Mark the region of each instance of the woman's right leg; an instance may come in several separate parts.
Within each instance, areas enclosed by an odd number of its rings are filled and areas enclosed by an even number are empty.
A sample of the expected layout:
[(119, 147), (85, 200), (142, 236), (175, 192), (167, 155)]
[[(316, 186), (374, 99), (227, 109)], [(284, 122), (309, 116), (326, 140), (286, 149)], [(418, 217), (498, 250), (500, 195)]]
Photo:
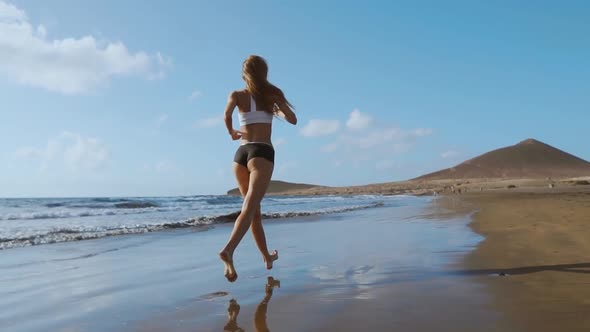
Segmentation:
[(272, 254), (268, 250), (265, 233), (263, 228), (262, 221), (260, 206), (259, 205), (252, 222), (251, 227), (251, 231), (254, 239), (259, 250), (263, 257), (267, 269), (272, 269), (272, 265), (274, 261), (278, 259), (278, 254), (277, 250), (273, 250)]
[(231, 236), (226, 245), (220, 253), (220, 257), (226, 265), (226, 276), (231, 283), (237, 279), (237, 274), (233, 265), (233, 254), (237, 246), (247, 231), (265, 193), (271, 178), (274, 165), (273, 163), (263, 158), (252, 158), (248, 163), (248, 169), (250, 173), (248, 190), (245, 196), (241, 212), (237, 218)]

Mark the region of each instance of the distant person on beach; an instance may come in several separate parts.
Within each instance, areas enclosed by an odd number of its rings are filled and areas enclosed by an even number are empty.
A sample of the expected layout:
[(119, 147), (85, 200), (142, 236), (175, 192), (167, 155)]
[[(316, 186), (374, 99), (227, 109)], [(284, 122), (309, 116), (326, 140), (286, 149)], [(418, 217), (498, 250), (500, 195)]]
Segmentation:
[[(246, 85), (246, 89), (231, 92), (225, 110), (225, 123), (229, 134), (233, 140), (241, 140), (240, 146), (237, 150), (234, 159), (233, 168), (238, 184), (239, 190), (244, 199), (241, 212), (237, 218), (231, 235), (226, 245), (218, 254), (225, 265), (224, 275), (230, 282), (234, 282), (238, 276), (233, 263), (233, 253), (250, 226), (253, 237), (263, 257), (267, 269), (272, 269), (273, 261), (278, 259), (278, 251), (268, 252), (265, 234), (262, 226), (260, 205), (271, 179), (274, 166), (274, 159), (275, 153), (271, 140), (272, 121), (274, 116), (280, 116), (293, 125), (297, 124), (297, 118), (292, 109), (293, 108), (280, 89), (272, 84), (267, 79), (268, 67), (266, 62), (261, 56), (251, 55), (244, 61), (242, 69), (242, 77)], [(237, 105), (239, 114), (240, 130), (233, 129), (232, 115)]]

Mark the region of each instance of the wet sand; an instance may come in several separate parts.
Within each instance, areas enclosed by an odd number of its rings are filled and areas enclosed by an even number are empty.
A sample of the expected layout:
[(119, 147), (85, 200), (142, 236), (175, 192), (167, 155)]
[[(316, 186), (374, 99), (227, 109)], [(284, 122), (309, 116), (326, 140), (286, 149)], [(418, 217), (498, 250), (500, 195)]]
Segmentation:
[[(248, 331), (372, 331), (376, 330), (393, 331), (508, 331), (500, 321), (500, 314), (490, 307), (491, 299), (486, 287), (478, 283), (461, 265), (462, 258), (475, 248), (480, 239), (466, 227), (470, 220), (465, 211), (458, 213), (429, 205), (424, 206), (418, 215), (413, 208), (405, 207), (397, 211), (376, 209), (359, 212), (336, 219), (300, 224), (281, 225), (283, 235), (277, 240), (291, 243), (292, 247), (283, 251), (274, 271), (268, 273), (282, 284), (269, 300), (265, 299), (267, 278), (261, 277), (239, 279), (237, 283), (228, 285), (231, 290), (226, 295), (192, 303), (163, 313), (141, 323), (137, 329), (141, 331), (219, 331), (225, 325), (227, 331), (239, 331), (238, 327)], [(239, 313), (232, 309), (231, 298), (239, 305)], [(244, 248), (242, 252), (254, 248)]]
[[(234, 256), (239, 276), (237, 283), (228, 283), (223, 277), (223, 267), (216, 254), (229, 235), (232, 225), (223, 225), (201, 232), (181, 230), (14, 249), (0, 252), (0, 321), (3, 327), (13, 332), (47, 331), (195, 331), (245, 330), (296, 331), (357, 331), (361, 330), (452, 331), (501, 331), (499, 313), (491, 308), (492, 298), (485, 285), (480, 284), (460, 266), (462, 259), (477, 246), (482, 238), (468, 229), (469, 215), (464, 213), (432, 213), (430, 198), (407, 198), (401, 206), (383, 207), (333, 215), (268, 222), (265, 226), (270, 248), (278, 248), (280, 257), (272, 271), (267, 271), (249, 233)], [(268, 298), (266, 285), (269, 275), (281, 283)]]
[[(200, 230), (181, 230), (15, 249), (0, 252), (0, 323), (10, 331), (240, 331), (362, 331), (587, 331), (590, 326), (590, 219), (590, 193), (567, 193), (485, 192), (476, 194), (440, 196), (436, 198), (409, 198), (408, 205), (370, 209), (327, 216), (272, 221), (265, 224), (270, 248), (278, 248), (281, 257), (272, 271), (266, 271), (251, 237), (247, 235), (235, 255), (239, 278), (236, 283), (229, 283), (222, 277), (223, 267), (215, 255), (231, 231), (230, 224)], [(270, 294), (268, 282), (277, 283)]]
[(590, 192), (563, 192), (557, 193), (544, 190), (540, 192), (509, 192), (466, 195), (462, 199), (478, 207), (481, 211), (476, 214), (471, 227), (486, 238), (466, 260), (467, 268), (475, 272), (485, 270), (505, 272), (507, 276), (496, 278), (481, 278), (481, 282), (488, 286), (493, 295), (494, 308), (503, 313), (506, 322), (520, 331), (590, 331)]

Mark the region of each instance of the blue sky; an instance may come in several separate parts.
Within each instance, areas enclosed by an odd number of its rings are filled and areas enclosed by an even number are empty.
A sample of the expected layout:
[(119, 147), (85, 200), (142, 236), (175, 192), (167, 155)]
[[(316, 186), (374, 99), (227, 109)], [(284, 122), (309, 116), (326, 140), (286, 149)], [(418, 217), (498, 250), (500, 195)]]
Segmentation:
[(276, 120), (273, 130), (277, 154), (274, 179), (329, 185), (351, 185), (402, 180), (450, 166), (482, 153), (533, 137), (588, 160), (590, 85), (590, 6), (586, 1), (536, 2), (495, 1), (486, 3), (471, 1), (369, 1), (166, 1), (50, 1), (0, 1), (0, 158), (0, 196), (92, 196), (220, 194), (235, 186), (230, 166), (236, 147), (220, 120), (229, 91), (242, 88), (241, 63), (250, 54), (264, 55), (270, 66), (269, 79), (282, 88), (296, 108), (300, 124), (295, 127)]

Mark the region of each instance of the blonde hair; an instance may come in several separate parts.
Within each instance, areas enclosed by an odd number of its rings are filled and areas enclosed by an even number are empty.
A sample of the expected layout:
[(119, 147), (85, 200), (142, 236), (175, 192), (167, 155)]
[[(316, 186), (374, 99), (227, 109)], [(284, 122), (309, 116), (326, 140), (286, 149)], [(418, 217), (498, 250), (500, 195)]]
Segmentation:
[(258, 105), (264, 106), (264, 109), (268, 112), (276, 112), (275, 103), (284, 103), (293, 109), (293, 107), (288, 101), (281, 90), (267, 80), (268, 70), (268, 66), (264, 58), (256, 55), (250, 55), (243, 63), (242, 74), (243, 78), (246, 83), (248, 90)]

